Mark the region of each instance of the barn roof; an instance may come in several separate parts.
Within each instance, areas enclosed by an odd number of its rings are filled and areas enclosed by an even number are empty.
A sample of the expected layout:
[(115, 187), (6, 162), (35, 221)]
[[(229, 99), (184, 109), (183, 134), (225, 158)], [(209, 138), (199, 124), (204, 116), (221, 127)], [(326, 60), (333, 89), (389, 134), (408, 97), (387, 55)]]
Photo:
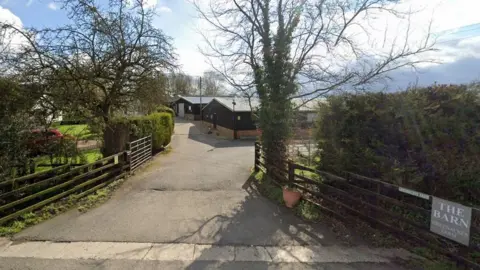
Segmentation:
[(259, 103), (257, 99), (251, 99), (251, 103), (249, 103), (248, 99), (244, 98), (222, 97), (216, 97), (215, 100), (230, 110), (233, 111), (233, 102), (234, 100), (236, 104), (234, 108), (236, 112), (250, 112), (251, 110), (250, 104), (254, 109), (258, 107)]
[[(220, 103), (225, 107), (232, 111), (233, 111), (233, 100), (236, 103), (235, 108), (235, 112), (250, 112), (253, 107), (254, 111), (260, 104), (259, 100), (255, 98), (251, 98), (249, 103), (248, 98), (243, 98), (235, 97), (237, 98), (229, 97), (216, 97), (211, 100), (215, 100)], [(298, 99), (293, 100), (294, 107), (298, 107), (298, 111), (311, 112), (316, 111), (319, 102), (325, 101), (325, 99), (316, 99), (306, 102), (302, 100)]]
[[(187, 101), (192, 104), (201, 104), (199, 103), (205, 104), (209, 103), (214, 97), (208, 96), (202, 96), (200, 99), (200, 96), (179, 96), (179, 99), (176, 100), (183, 99)], [(200, 100), (201, 98), (201, 102)]]

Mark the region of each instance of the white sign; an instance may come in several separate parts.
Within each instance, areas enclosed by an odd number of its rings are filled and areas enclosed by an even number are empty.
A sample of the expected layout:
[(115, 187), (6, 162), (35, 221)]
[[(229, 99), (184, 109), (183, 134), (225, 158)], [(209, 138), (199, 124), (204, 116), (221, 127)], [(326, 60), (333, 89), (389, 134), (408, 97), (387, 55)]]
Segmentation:
[(467, 246), (469, 245), (471, 217), (471, 208), (460, 204), (444, 200), (436, 197), (432, 197), (431, 223), (430, 228), (431, 231), (438, 234)]
[(426, 194), (416, 191), (400, 187), (399, 186), (399, 191), (403, 193), (405, 193), (414, 196), (424, 199), (428, 200), (430, 199), (430, 195)]

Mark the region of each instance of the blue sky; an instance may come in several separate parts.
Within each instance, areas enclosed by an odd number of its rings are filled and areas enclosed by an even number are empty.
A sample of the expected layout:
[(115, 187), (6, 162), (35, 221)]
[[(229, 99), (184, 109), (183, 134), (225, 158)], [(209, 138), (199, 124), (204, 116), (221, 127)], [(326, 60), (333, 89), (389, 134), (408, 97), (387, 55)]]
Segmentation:
[[(475, 80), (480, 80), (480, 17), (477, 12), (480, 8), (480, 0), (401, 0), (402, 4), (422, 11), (418, 15), (417, 25), (424, 24), (426, 17), (431, 18), (434, 24), (434, 33), (437, 38), (437, 51), (432, 56), (443, 63), (439, 65), (424, 65), (415, 70), (407, 69), (396, 71), (389, 75), (395, 79), (390, 85), (391, 89), (402, 88), (414, 82), (424, 85), (434, 83), (465, 83)], [(153, 23), (167, 34), (172, 37), (179, 56), (179, 63), (187, 74), (199, 75), (210, 68), (204, 56), (198, 51), (198, 47), (204, 44), (202, 38), (198, 33), (200, 22), (195, 16), (195, 9), (189, 0), (145, 0), (157, 9), (158, 16)], [(45, 27), (53, 27), (66, 23), (68, 19), (64, 11), (50, 0), (0, 0), (0, 20), (14, 20), (24, 26)], [(199, 0), (204, 2), (208, 0)]]

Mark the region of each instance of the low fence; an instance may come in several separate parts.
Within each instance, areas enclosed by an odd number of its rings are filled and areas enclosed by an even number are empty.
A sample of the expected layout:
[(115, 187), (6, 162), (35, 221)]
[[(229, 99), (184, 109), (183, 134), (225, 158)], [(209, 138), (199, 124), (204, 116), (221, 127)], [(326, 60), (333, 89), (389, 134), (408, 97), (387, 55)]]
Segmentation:
[(480, 251), (480, 210), (437, 198), (433, 196), (388, 183), (383, 181), (362, 176), (347, 171), (341, 176), (307, 167), (289, 161), (284, 164), (267, 165), (259, 143), (255, 143), (255, 171), (263, 170), (278, 186), (291, 185), (303, 193), (302, 197), (318, 206), (323, 212), (340, 219), (345, 219), (346, 215), (358, 218), (371, 224), (376, 228), (385, 230), (404, 240), (409, 240), (413, 243), (428, 247), (455, 260), (459, 264), (475, 269), (480, 269), (480, 259), (478, 255)]
[(133, 144), (134, 151), (125, 151), (99, 160), (94, 162), (78, 166), (74, 166), (70, 164), (64, 165), (50, 170), (32, 174), (21, 177), (0, 182), (0, 225), (12, 220), (22, 215), (36, 210), (48, 204), (75, 193), (79, 199), (99, 189), (124, 176), (150, 159), (152, 154), (151, 145), (151, 137), (146, 137), (129, 144)]

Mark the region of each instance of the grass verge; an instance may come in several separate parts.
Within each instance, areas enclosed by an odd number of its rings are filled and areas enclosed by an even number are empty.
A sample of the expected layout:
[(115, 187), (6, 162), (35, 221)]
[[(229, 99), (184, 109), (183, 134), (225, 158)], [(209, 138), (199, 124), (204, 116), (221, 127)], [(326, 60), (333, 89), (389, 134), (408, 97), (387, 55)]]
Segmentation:
[(85, 212), (88, 210), (98, 206), (107, 201), (112, 195), (115, 190), (124, 182), (126, 178), (121, 178), (85, 197), (79, 198), (77, 194), (74, 194), (47, 205), (39, 210), (22, 215), (20, 218), (9, 223), (5, 226), (0, 226), (0, 236), (5, 237), (11, 236), (23, 230), (24, 229), (37, 224), (54, 217), (76, 207), (79, 212)]
[[(92, 149), (90, 150), (82, 151), (78, 157), (65, 159), (63, 158), (59, 161), (60, 160), (54, 158), (54, 162), (62, 163), (62, 164), (66, 162), (69, 163), (92, 163), (103, 158), (103, 156), (100, 150), (101, 149)], [(52, 167), (47, 165), (51, 164), (51, 161), (49, 156), (47, 155), (43, 155), (45, 156), (40, 156), (35, 158), (34, 161), (36, 165), (37, 163), (36, 167), (35, 172), (40, 172), (52, 169)], [(42, 166), (37, 166), (38, 164), (42, 164)]]
[(89, 126), (85, 124), (82, 124), (78, 125), (65, 125), (51, 126), (54, 128), (58, 129), (62, 134), (66, 134), (71, 135), (80, 140), (85, 140), (96, 139), (100, 136), (99, 135), (92, 132)]

